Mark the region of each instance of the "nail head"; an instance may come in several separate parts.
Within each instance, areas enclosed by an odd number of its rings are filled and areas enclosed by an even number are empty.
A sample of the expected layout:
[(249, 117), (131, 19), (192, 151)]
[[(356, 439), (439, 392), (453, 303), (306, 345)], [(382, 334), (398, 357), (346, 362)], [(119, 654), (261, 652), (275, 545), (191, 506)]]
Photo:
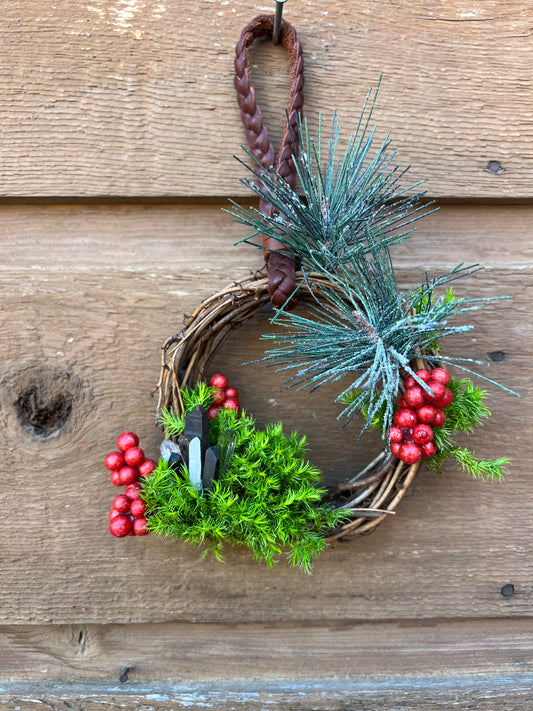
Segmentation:
[(502, 597), (507, 598), (511, 598), (514, 596), (515, 588), (514, 590), (514, 585), (510, 584), (504, 584), (501, 589), (501, 593)]

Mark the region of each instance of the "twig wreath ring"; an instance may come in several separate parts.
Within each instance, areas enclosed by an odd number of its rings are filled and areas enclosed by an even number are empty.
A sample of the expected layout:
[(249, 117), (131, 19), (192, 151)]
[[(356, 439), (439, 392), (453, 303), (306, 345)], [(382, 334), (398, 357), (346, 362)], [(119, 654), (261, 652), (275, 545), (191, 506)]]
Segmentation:
[[(270, 300), (268, 276), (262, 270), (247, 278), (233, 283), (220, 292), (205, 300), (188, 320), (183, 330), (176, 336), (171, 337), (163, 346), (163, 361), (158, 389), (159, 395), (158, 412), (173, 411), (182, 415), (184, 411), (182, 392), (207, 378), (213, 360), (227, 338), (246, 320), (256, 315)], [(325, 534), (325, 538), (330, 543), (337, 539), (347, 540), (370, 532), (395, 510), (421, 466), (421, 460), (409, 465), (393, 456), (385, 450), (356, 475), (335, 489), (327, 492), (324, 498), (331, 502), (336, 501), (337, 505), (349, 514), (343, 524)], [(322, 288), (329, 285), (320, 275), (309, 274), (304, 281), (301, 273), (297, 273), (295, 277), (299, 284), (298, 294), (300, 302), (312, 303)]]

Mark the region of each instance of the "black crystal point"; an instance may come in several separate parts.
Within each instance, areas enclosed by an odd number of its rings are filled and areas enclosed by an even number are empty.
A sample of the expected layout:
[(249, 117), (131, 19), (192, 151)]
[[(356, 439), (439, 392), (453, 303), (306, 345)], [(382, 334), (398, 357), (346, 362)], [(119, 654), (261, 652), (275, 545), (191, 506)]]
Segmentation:
[(210, 447), (209, 420), (206, 409), (198, 405), (191, 412), (186, 415), (184, 425), (184, 431), (182, 436), (179, 440), (179, 445), (183, 456), (184, 450), (188, 450), (189, 443), (197, 436), (200, 440), (202, 456), (202, 462), (206, 450)]
[(169, 457), (168, 462), (169, 466), (176, 470), (176, 471), (180, 471), (183, 460), (179, 452), (172, 452)]
[(219, 478), (220, 466), (220, 453), (217, 447), (211, 446), (206, 451), (204, 464), (202, 472), (202, 480), (203, 488), (209, 490), (211, 488), (214, 481)]

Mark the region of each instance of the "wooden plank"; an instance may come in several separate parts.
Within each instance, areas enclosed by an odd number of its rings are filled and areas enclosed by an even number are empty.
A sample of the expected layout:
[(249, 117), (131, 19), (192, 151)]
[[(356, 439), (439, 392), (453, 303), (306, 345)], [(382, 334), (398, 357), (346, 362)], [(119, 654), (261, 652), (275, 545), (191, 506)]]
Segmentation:
[(321, 684), (328, 680), (377, 678), (386, 679), (415, 676), (427, 678), (437, 673), (442, 677), (472, 676), (476, 674), (499, 676), (533, 674), (533, 621), (529, 618), (506, 619), (414, 620), (373, 622), (345, 620), (292, 623), (270, 622), (262, 624), (194, 624), (182, 622), (154, 624), (101, 625), (16, 625), (0, 627), (0, 694), (5, 691), (1, 684), (14, 683), (32, 685), (51, 683), (66, 685), (85, 684), (114, 687), (127, 668), (127, 684), (122, 681), (122, 688), (166, 681), (205, 684), (223, 679), (227, 682), (247, 679), (295, 683), (313, 680)]
[[(0, 88), (4, 97), (1, 127), (0, 194), (6, 196), (182, 196), (246, 194), (238, 181), (243, 172), (232, 158), (244, 140), (232, 87), (233, 50), (242, 27), (260, 11), (272, 12), (273, 2), (260, 7), (250, 0), (231, 5), (210, 0), (202, 3), (104, 0), (43, 3), (38, 0), (13, 0), (6, 5), (0, 28), (2, 45), (9, 60), (0, 74)], [(376, 85), (381, 72), (384, 78), (375, 118), (384, 133), (391, 130), (401, 166), (412, 165), (412, 181), (425, 178), (430, 195), (469, 198), (487, 197), (526, 198), (533, 195), (531, 93), (530, 3), (526, 0), (487, 1), (472, 8), (460, 0), (444, 2), (371, 2), (356, 8), (347, 0), (330, 2), (325, 10), (321, 0), (286, 7), (285, 17), (298, 29), (306, 59), (306, 106), (312, 125), (321, 109), (328, 122), (334, 107), (339, 112), (346, 135), (355, 124), (368, 87)], [(283, 50), (262, 42), (252, 57), (258, 98), (274, 142), (279, 138), (287, 94), (287, 61)]]
[(85, 711), (131, 709), (166, 711), (173, 709), (262, 709), (266, 708), (317, 709), (398, 709), (428, 708), (430, 703), (440, 708), (497, 709), (512, 699), (513, 709), (528, 709), (533, 697), (533, 629), (531, 619), (437, 620), (369, 623), (353, 621), (251, 624), (205, 624), (171, 623), (144, 625), (17, 625), (0, 627), (0, 701), (2, 709), (24, 711), (46, 708)]
[[(227, 281), (217, 263), (195, 264), (197, 253), (192, 247), (184, 252), (178, 269), (169, 281), (150, 269), (28, 269), (17, 265), (3, 270), (0, 287), (3, 306), (10, 319), (2, 323), (3, 369), (0, 391), (4, 464), (1, 474), (5, 537), (0, 575), (1, 618), (4, 623), (103, 622), (313, 620), (327, 616), (333, 620), (487, 616), (529, 617), (531, 613), (531, 518), (527, 514), (531, 453), (529, 412), (521, 402), (490, 388), (494, 421), (470, 441), (488, 456), (511, 454), (514, 464), (506, 484), (498, 486), (470, 481), (449, 467), (442, 476), (422, 473), (397, 515), (366, 539), (327, 551), (318, 561), (313, 578), (279, 564), (274, 572), (256, 565), (245, 550), (228, 550), (226, 566), (199, 560), (199, 553), (177, 542), (154, 539), (113, 540), (106, 530), (107, 511), (114, 493), (101, 464), (104, 453), (113, 447), (115, 434), (127, 427), (138, 431), (148, 452), (156, 453), (160, 435), (153, 429), (151, 390), (159, 368), (158, 346), (198, 299)], [(508, 357), (489, 372), (526, 394), (531, 386), (530, 326), (525, 315), (530, 307), (530, 277), (526, 269), (491, 269), (472, 282), (472, 293), (482, 296), (500, 291), (503, 282), (515, 300), (490, 307), (484, 317), (474, 314), (480, 333), (465, 340), (464, 355), (481, 355), (494, 350), (506, 350)], [(322, 418), (335, 424), (334, 407), (306, 401), (304, 418), (300, 402), (291, 396), (284, 407), (267, 411), (272, 389), (265, 379), (239, 366), (256, 347), (253, 334), (240, 336), (222, 363), (234, 383), (242, 389), (244, 403), (262, 417), (282, 418), (314, 439), (322, 434)], [(69, 394), (73, 410), (64, 428), (44, 441), (21, 428), (14, 405), (23, 387), (36, 387), (52, 404)], [(347, 456), (352, 465), (366, 458), (369, 446)], [(402, 281), (413, 282), (413, 269), (401, 269)], [(514, 597), (502, 597), (503, 585), (514, 584)], [(337, 476), (344, 477), (344, 463), (339, 457)]]
[[(221, 210), (232, 207), (226, 200), (218, 204), (187, 205), (127, 204), (105, 205), (2, 205), (0, 212), (0, 239), (4, 256), (0, 271), (18, 264), (20, 268), (51, 271), (68, 269), (73, 272), (96, 269), (106, 274), (122, 271), (154, 271), (160, 274), (167, 272), (169, 283), (178, 273), (203, 273), (205, 281), (196, 283), (197, 293), (207, 294), (216, 287), (208, 282), (213, 278), (231, 280), (261, 267), (263, 263), (262, 252), (248, 246), (231, 247), (238, 241), (249, 235), (250, 231)], [(438, 212), (418, 222), (416, 234), (407, 242), (394, 248), (394, 261), (398, 266), (425, 269), (447, 269), (461, 261), (467, 264), (481, 263), (488, 267), (516, 268), (529, 267), (533, 259), (531, 228), (533, 221), (533, 207), (529, 205), (488, 205), (480, 207), (469, 205), (443, 205)], [(254, 201), (243, 201), (247, 206)]]
[[(528, 518), (521, 515), (527, 498), (530, 451), (528, 415), (520, 402), (494, 390), (491, 403), (496, 418), (474, 441), (489, 457), (508, 452), (512, 441), (513, 469), (504, 487), (471, 482), (450, 469), (443, 477), (423, 473), (397, 515), (369, 538), (328, 551), (319, 561), (313, 579), (286, 569), (283, 563), (273, 573), (254, 565), (245, 551), (228, 551), (226, 567), (199, 561), (198, 553), (178, 543), (153, 540), (113, 541), (106, 532), (105, 514), (113, 493), (100, 462), (117, 432), (128, 426), (138, 431), (151, 454), (157, 451), (159, 436), (152, 426), (150, 390), (156, 380), (159, 364), (158, 346), (201, 299), (256, 263), (253, 250), (226, 250), (233, 239), (233, 225), (220, 220), (219, 207), (12, 207), (4, 209), (2, 246), (6, 257), (0, 283), (3, 307), (10, 318), (2, 324), (4, 373), (0, 387), (1, 439), (6, 458), (2, 478), (9, 539), (4, 546), (1, 585), (3, 622), (146, 621), (174, 619), (215, 620), (321, 619), (326, 613), (337, 619), (367, 619), (486, 615), (528, 616), (531, 612), (531, 554)], [(475, 315), (478, 333), (465, 341), (465, 354), (481, 357), (492, 351), (506, 351), (504, 361), (493, 364), (490, 375), (526, 393), (530, 383), (530, 276), (527, 265), (529, 207), (515, 208), (449, 208), (427, 221), (420, 250), (403, 252), (399, 275), (407, 283), (420, 278), (419, 262), (441, 268), (466, 248), (474, 258), (482, 237), (484, 254), (501, 267), (488, 270), (471, 281), (473, 293), (483, 296), (506, 290), (517, 298), (491, 306), (485, 316)], [(224, 367), (260, 420), (279, 419), (309, 434), (313, 455), (320, 461), (323, 419), (331, 421), (332, 437), (339, 437), (334, 408), (316, 401), (303, 412), (300, 401), (291, 394), (278, 407), (269, 402), (272, 387), (239, 364), (258, 355), (259, 325), (229, 344)], [(37, 382), (49, 398), (55, 383), (72, 395), (72, 414), (63, 431), (44, 441), (21, 429), (13, 404), (23, 385)], [(340, 453), (330, 477), (343, 478), (347, 466), (359, 465), (377, 443), (346, 447), (340, 438), (334, 449)], [(501, 589), (506, 583), (516, 586), (513, 598), (502, 598)], [(522, 519), (517, 531), (509, 512)]]
[(285, 684), (270, 680), (266, 685), (259, 685), (248, 680), (235, 684), (219, 681), (213, 684), (173, 685), (159, 683), (139, 688), (134, 686), (127, 689), (94, 687), (75, 689), (68, 687), (32, 686), (0, 695), (0, 702), (6, 711), (40, 711), (44, 708), (56, 711), (121, 711), (125, 708), (135, 711), (176, 711), (181, 708), (190, 711), (234, 711), (239, 708), (254, 711), (289, 709), (295, 711), (373, 711), (377, 708), (387, 711), (415, 711), (421, 708), (453, 708), (459, 711), (497, 711), (502, 708), (511, 708), (515, 711), (529, 711), (533, 698), (531, 687), (533, 677), (514, 674), (508, 677), (477, 675), (473, 677), (429, 678), (412, 677), (391, 680), (369, 679), (355, 681), (348, 679), (329, 681), (325, 685), (312, 681), (305, 683)]

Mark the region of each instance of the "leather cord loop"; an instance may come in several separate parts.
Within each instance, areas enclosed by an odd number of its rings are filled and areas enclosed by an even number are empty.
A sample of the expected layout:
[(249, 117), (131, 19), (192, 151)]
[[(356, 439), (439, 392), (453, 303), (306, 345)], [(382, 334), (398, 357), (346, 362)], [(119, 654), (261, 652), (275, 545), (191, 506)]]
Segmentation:
[[(297, 126), (298, 114), (303, 110), (303, 58), (300, 44), (294, 27), (283, 20), (281, 24), (281, 43), (289, 54), (291, 69), (290, 79), (291, 86), (287, 112), (288, 119), (285, 124), (283, 135), (276, 156), (269, 139), (260, 108), (258, 107), (248, 65), (249, 49), (255, 39), (273, 34), (274, 15), (260, 15), (245, 26), (236, 47), (234, 84), (246, 139), (251, 153), (263, 168), (267, 170), (273, 167), (293, 189), (296, 182), (296, 173), (292, 157), (297, 148)], [(277, 308), (294, 306), (296, 301), (295, 297), (287, 304), (296, 287), (294, 258), (277, 252), (285, 250), (283, 245), (276, 239), (263, 235), (263, 245), (268, 266), (269, 280), (269, 292), (273, 306)], [(273, 206), (261, 199), (260, 206), (262, 213), (271, 217), (274, 213)], [(256, 169), (257, 179), (260, 185), (260, 169)]]

